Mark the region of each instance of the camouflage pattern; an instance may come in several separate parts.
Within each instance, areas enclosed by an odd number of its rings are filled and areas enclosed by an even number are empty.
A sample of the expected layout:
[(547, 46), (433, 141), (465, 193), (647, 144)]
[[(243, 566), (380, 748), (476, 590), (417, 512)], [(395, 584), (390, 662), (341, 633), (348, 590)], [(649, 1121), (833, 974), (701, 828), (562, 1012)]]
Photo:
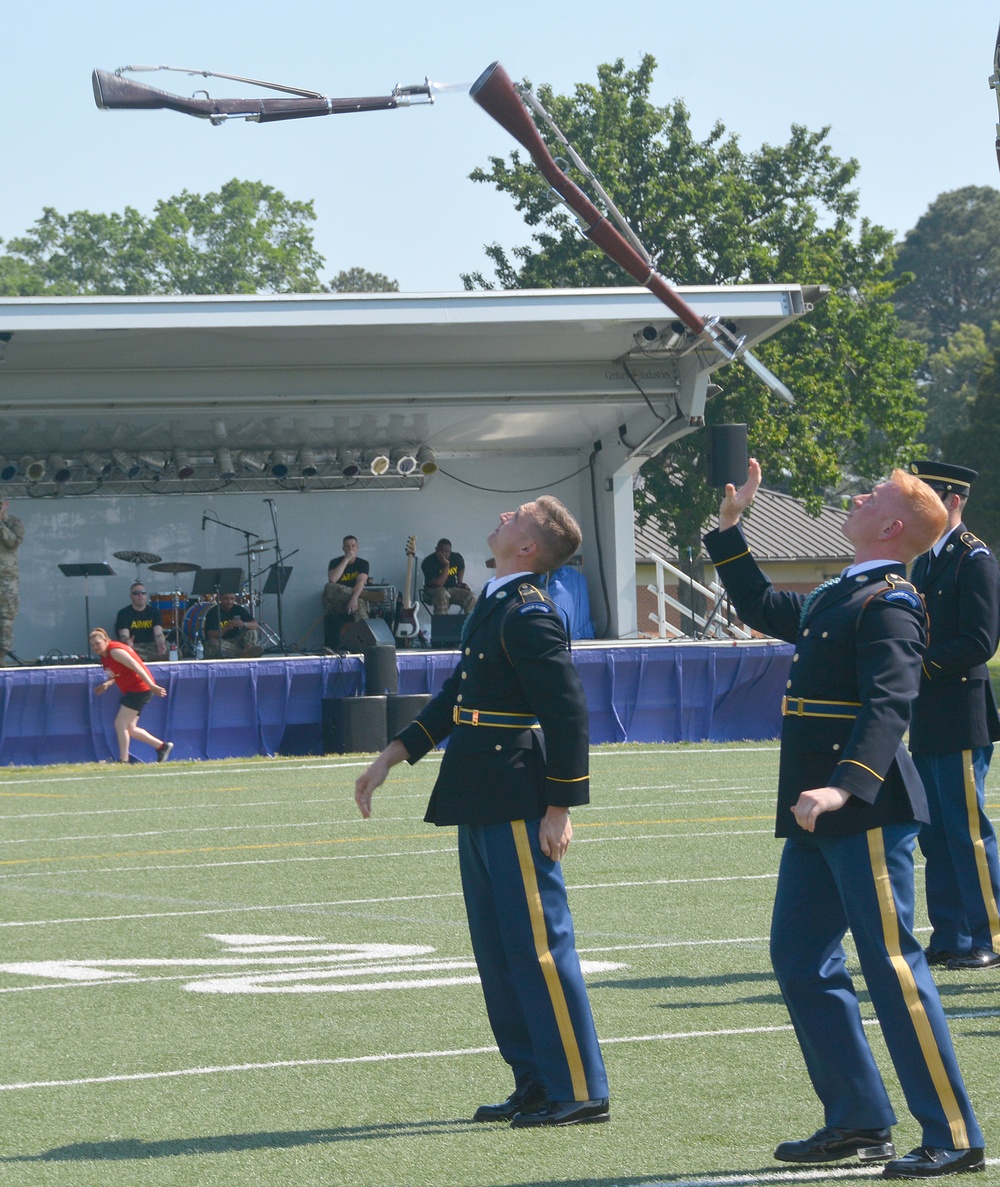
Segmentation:
[(13, 645), (13, 624), (19, 607), (17, 549), (23, 541), (25, 533), (23, 522), (15, 516), (6, 513), (0, 520), (0, 662)]

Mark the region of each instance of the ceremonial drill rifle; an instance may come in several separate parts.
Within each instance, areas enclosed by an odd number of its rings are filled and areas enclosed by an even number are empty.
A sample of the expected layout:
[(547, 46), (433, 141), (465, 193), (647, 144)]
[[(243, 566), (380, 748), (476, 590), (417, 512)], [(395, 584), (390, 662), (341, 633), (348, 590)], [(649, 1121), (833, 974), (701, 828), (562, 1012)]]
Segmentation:
[[(454, 89), (447, 84), (436, 84), (425, 78), (424, 83), (410, 86), (395, 85), (387, 96), (332, 98), (315, 91), (210, 71), (166, 66), (128, 65), (111, 72), (95, 69), (92, 75), (95, 102), (101, 110), (130, 110), (169, 109), (210, 121), (215, 127), (232, 118), (261, 123), (353, 112), (388, 110), (411, 105), (434, 104), (434, 92)], [(147, 72), (160, 70), (173, 71), (195, 76), (220, 78), (287, 93), (295, 98), (212, 98), (207, 91), (196, 91), (191, 98), (158, 89), (123, 76), (127, 72)]]
[[(998, 107), (998, 116), (1000, 116), (1000, 28), (998, 32), (994, 56), (994, 72), (989, 78), (989, 86), (995, 91)], [(996, 126), (996, 134), (995, 148), (999, 168), (1000, 166), (1000, 121)]]
[[(576, 214), (583, 233), (621, 267), (667, 306), (696, 338), (709, 345), (729, 361), (739, 359), (775, 393), (790, 403), (795, 403), (791, 391), (745, 348), (745, 337), (737, 337), (717, 318), (703, 319), (655, 269), (650, 256), (591, 172), (580, 159), (537, 98), (528, 88), (515, 85), (499, 62), (494, 62), (479, 77), (470, 90), (471, 97), (525, 148), (557, 196)], [(565, 173), (551, 154), (529, 112), (529, 107), (545, 120), (561, 144), (565, 147), (572, 162), (589, 180), (620, 229), (616, 228), (591, 200)]]

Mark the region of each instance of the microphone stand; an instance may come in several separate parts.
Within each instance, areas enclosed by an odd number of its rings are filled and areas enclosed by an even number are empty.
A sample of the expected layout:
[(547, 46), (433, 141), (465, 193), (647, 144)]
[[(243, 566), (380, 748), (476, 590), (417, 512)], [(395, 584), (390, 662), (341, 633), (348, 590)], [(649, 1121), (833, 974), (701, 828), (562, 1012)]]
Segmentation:
[(252, 579), (252, 541), (259, 539), (257, 534), (220, 520), (214, 516), (203, 516), (203, 527), (206, 520), (228, 528), (244, 535), (246, 542), (247, 574), (247, 581), (251, 614), (255, 617), (256, 607)]
[(277, 586), (278, 644), (283, 655), (287, 656), (288, 652), (283, 629), (283, 590), (285, 574), (285, 559), (282, 552), (276, 512), (275, 499), (266, 497), (263, 501), (269, 506), (274, 534), (274, 548), (276, 557), (275, 566)]

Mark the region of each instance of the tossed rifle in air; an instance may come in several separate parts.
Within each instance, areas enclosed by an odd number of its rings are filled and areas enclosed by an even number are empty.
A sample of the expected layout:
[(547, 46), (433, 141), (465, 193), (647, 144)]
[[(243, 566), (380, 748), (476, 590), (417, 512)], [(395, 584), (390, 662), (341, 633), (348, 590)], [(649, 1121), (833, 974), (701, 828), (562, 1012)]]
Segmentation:
[[(795, 403), (791, 392), (776, 376), (745, 348), (745, 337), (737, 337), (717, 318), (703, 319), (655, 269), (650, 256), (590, 170), (579, 157), (538, 99), (527, 87), (515, 85), (499, 62), (493, 62), (475, 82), (470, 91), (470, 96), (526, 149), (558, 198), (576, 214), (582, 232), (639, 283), (643, 285), (668, 307), (696, 338), (708, 344), (729, 361), (740, 359), (767, 387), (789, 403)], [(533, 111), (546, 123), (565, 150), (570, 161), (589, 180), (617, 227), (609, 219), (566, 174), (549, 151), (529, 111)]]
[[(232, 118), (261, 123), (335, 114), (388, 110), (411, 105), (433, 104), (435, 92), (463, 88), (467, 84), (436, 84), (425, 78), (424, 83), (409, 86), (395, 85), (388, 95), (340, 98), (325, 96), (316, 91), (211, 71), (165, 66), (128, 65), (111, 72), (98, 69), (93, 70), (92, 81), (96, 105), (103, 110), (134, 110), (167, 109), (207, 120), (217, 126)], [(189, 97), (158, 89), (126, 77), (126, 73), (149, 72), (162, 70), (209, 78), (225, 79), (283, 93), (295, 97), (265, 98), (213, 98), (203, 89)]]
[[(1000, 116), (1000, 30), (999, 28), (994, 53), (994, 70), (988, 81), (991, 88), (995, 91), (998, 107), (998, 116)], [(995, 147), (998, 163), (1000, 167), (1000, 121), (996, 126), (996, 134)]]

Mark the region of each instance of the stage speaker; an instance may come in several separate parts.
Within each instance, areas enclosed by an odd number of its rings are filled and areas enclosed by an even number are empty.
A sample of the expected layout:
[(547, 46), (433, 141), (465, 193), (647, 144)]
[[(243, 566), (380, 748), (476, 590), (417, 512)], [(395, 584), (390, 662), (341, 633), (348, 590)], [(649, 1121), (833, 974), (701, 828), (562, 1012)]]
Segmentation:
[(395, 641), (391, 630), (384, 620), (377, 618), (370, 618), (365, 620), (349, 621), (341, 630), (340, 639), (341, 649), (354, 652), (362, 652), (379, 645), (387, 645), (394, 646)]
[(409, 694), (388, 697), (387, 703), (388, 707), (388, 737), (391, 739), (412, 722), (419, 713), (432, 699), (431, 694)]
[[(398, 693), (398, 678), (397, 655), (395, 647), (391, 645), (376, 645), (365, 650), (363, 654), (365, 669), (365, 690), (367, 695), (372, 696), (394, 695)], [(386, 629), (384, 624), (379, 624)]]
[(708, 429), (708, 481), (711, 486), (721, 488), (732, 482), (737, 488), (747, 481), (748, 473), (748, 436), (746, 424), (711, 425)]
[(457, 615), (445, 614), (443, 615), (432, 615), (431, 622), (431, 647), (438, 649), (450, 649), (459, 647), (463, 627), (466, 621), (466, 615)]
[(324, 753), (361, 753), (380, 752), (387, 744), (387, 698), (383, 696), (367, 696), (363, 697), (329, 698), (322, 700), (322, 713)]

